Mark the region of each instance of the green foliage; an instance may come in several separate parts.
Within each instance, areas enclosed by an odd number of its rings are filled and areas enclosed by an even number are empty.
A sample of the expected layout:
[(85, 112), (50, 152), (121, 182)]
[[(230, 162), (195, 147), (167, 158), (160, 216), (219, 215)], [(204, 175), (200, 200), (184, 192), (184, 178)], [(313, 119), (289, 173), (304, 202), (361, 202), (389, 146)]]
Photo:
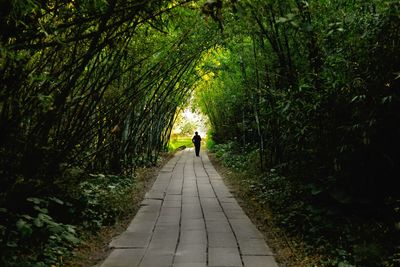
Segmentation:
[[(281, 175), (287, 166), (281, 164), (275, 168), (262, 172), (257, 167), (258, 162), (252, 165), (256, 159), (257, 151), (238, 151), (233, 143), (222, 145), (216, 145), (214, 152), (217, 158), (226, 166), (234, 170), (234, 175), (240, 179), (239, 183), (242, 193), (245, 193), (246, 198), (256, 201), (273, 212), (274, 223), (284, 229), (289, 234), (299, 236), (306, 245), (307, 252), (311, 255), (325, 255), (319, 264), (325, 266), (396, 266), (397, 257), (393, 246), (397, 241), (397, 232), (388, 225), (384, 225), (384, 221), (380, 218), (361, 217), (354, 214), (350, 206), (348, 211), (342, 207), (334, 205), (327, 206), (319, 188), (311, 184), (302, 184), (300, 180)], [(241, 160), (244, 164), (238, 165)]]
[(185, 123), (184, 123), (181, 129), (181, 134), (184, 135), (193, 135), (194, 131), (195, 133), (196, 128), (196, 124), (192, 122), (187, 122)]
[[(81, 171), (73, 170), (74, 175), (80, 175), (82, 180), (76, 188), (72, 190), (68, 203), (55, 197), (40, 198), (34, 197), (28, 198), (25, 207), (25, 213), (15, 215), (0, 223), (3, 256), (0, 260), (4, 266), (48, 266), (52, 264), (56, 265), (62, 262), (63, 258), (71, 256), (71, 250), (80, 240), (76, 237), (83, 231), (97, 232), (103, 226), (113, 224), (133, 208), (132, 206), (136, 184), (135, 177), (98, 174), (92, 175), (86, 180)], [(3, 209), (1, 213), (7, 213)]]
[(206, 147), (209, 151), (213, 151), (215, 150), (215, 146), (216, 144), (212, 137), (212, 132), (209, 131), (207, 134), (206, 143)]
[[(101, 226), (113, 224), (130, 206), (134, 184), (133, 174), (138, 167), (156, 164), (160, 153), (166, 148), (177, 110), (189, 99), (192, 87), (197, 78), (195, 68), (203, 53), (215, 43), (215, 39), (198, 13), (200, 5), (187, 1), (106, 1), (102, 0), (52, 1), (25, 0), (21, 1), (4, 1), (0, 13), (0, 96), (0, 211), (2, 216), (0, 222), (0, 235), (2, 239), (2, 263), (21, 266), (46, 265), (61, 260), (60, 256), (67, 256), (74, 241), (67, 234), (72, 232), (68, 225), (97, 231)], [(67, 201), (57, 209), (45, 209), (46, 203), (34, 204), (44, 210), (29, 209), (25, 200), (32, 196), (53, 203), (49, 198), (56, 197)], [(106, 173), (111, 175), (97, 174), (88, 179), (86, 173)], [(65, 245), (59, 240), (66, 240)]]
[(97, 174), (95, 175), (91, 175), (91, 178), (79, 184), (79, 193), (77, 196), (79, 203), (76, 207), (80, 209), (82, 224), (85, 228), (95, 231), (104, 225), (113, 225), (118, 218), (131, 207), (132, 203), (133, 193), (135, 186), (135, 181), (134, 177), (128, 177), (112, 175)]
[(394, 257), (400, 234), (394, 227), (398, 221), (394, 206), (400, 197), (397, 185), (400, 164), (399, 149), (400, 119), (398, 112), (400, 104), (398, 75), (400, 36), (399, 1), (378, 1), (239, 1), (237, 14), (225, 15), (225, 28), (226, 42), (212, 50), (206, 55), (198, 71), (203, 78), (195, 95), (199, 106), (209, 117), (214, 141), (225, 145), (215, 147), (217, 157), (236, 170), (246, 169), (257, 173), (247, 182), (252, 194), (259, 196), (259, 201), (275, 209), (278, 220), (285, 228), (300, 235), (314, 249), (332, 256), (325, 265), (394, 266)]
[[(397, 136), (399, 132), (399, 117), (395, 114), (400, 102), (398, 92), (394, 89), (398, 83), (396, 62), (400, 60), (394, 44), (399, 43), (398, 24), (398, 5), (391, 1), (346, 4), (342, 3), (287, 1), (266, 4), (261, 1), (247, 1), (238, 7), (249, 13), (241, 12), (241, 23), (231, 22), (232, 32), (227, 32), (232, 41), (225, 46), (214, 49), (204, 61), (199, 74), (208, 73), (208, 77), (199, 88), (197, 95), (200, 108), (209, 116), (216, 142), (234, 141), (243, 146), (259, 146), (262, 169), (284, 163), (291, 167), (286, 170), (312, 180), (313, 184), (327, 194), (334, 195), (341, 201), (364, 202), (383, 202), (386, 197), (399, 194), (393, 191), (400, 160), (394, 148), (400, 146)], [(237, 34), (236, 28), (250, 29), (250, 33)]]
[[(332, 247), (322, 243), (315, 236), (339, 236), (330, 220), (334, 214), (351, 210), (375, 219), (381, 217), (388, 221), (381, 225), (390, 230), (397, 224), (399, 192), (396, 187), (400, 164), (399, 69), (400, 25), (398, 1), (329, 1), (257, 0), (225, 1), (215, 21), (200, 16), (201, 4), (193, 1), (62, 1), (5, 1), (0, 13), (0, 140), (0, 212), (5, 215), (0, 224), (0, 235), (18, 255), (15, 245), (42, 235), (35, 247), (52, 242), (49, 238), (56, 228), (54, 251), (49, 252), (48, 258), (54, 258), (70, 222), (66, 219), (75, 215), (77, 225), (82, 223), (94, 229), (113, 222), (121, 213), (134, 183), (130, 176), (95, 175), (89, 179), (82, 173), (108, 173), (117, 175), (133, 172), (137, 166), (155, 164), (161, 150), (167, 148), (177, 110), (188, 101), (192, 89), (196, 88), (196, 101), (201, 109), (209, 118), (213, 134), (208, 144), (229, 167), (239, 170), (247, 167), (262, 174), (249, 182), (252, 192), (260, 196), (260, 201), (272, 202), (283, 215), (281, 222), (294, 232), (300, 225), (306, 239), (318, 246), (326, 246), (338, 256), (332, 259), (331, 265), (364, 264), (370, 260), (367, 254), (376, 256), (381, 253), (381, 243), (371, 237), (367, 243), (357, 237), (357, 241)], [(398, 249), (392, 247), (385, 250), (393, 254), (382, 261), (389, 265), (398, 260)], [(35, 195), (40, 201), (28, 209), (25, 199)], [(61, 204), (64, 216), (47, 207)], [(50, 198), (56, 196), (67, 200), (73, 204), (62, 204)], [(345, 241), (350, 239), (349, 228), (343, 227)], [(189, 144), (175, 141), (172, 146)], [(285, 206), (286, 199), (292, 199), (291, 205)], [(377, 227), (373, 225), (371, 232), (378, 233)]]
[[(72, 247), (81, 241), (77, 237), (76, 227), (72, 225), (62, 223), (56, 220), (49, 214), (49, 209), (59, 209), (66, 205), (63, 201), (53, 197), (45, 198), (32, 198), (27, 198), (27, 203), (26, 213), (21, 215), (17, 214), (12, 217), (7, 219), (10, 222), (15, 222), (14, 226), (13, 224), (0, 225), (4, 230), (0, 237), (2, 244), (1, 248), (2, 252), (1, 262), (3, 266), (47, 266), (58, 263), (64, 257), (70, 255)], [(16, 252), (20, 254), (13, 254)]]
[(172, 136), (169, 142), (168, 147), (170, 151), (176, 151), (176, 149), (177, 149), (184, 146), (185, 147), (192, 147), (194, 146), (192, 142), (192, 137), (191, 137), (176, 135), (177, 136)]
[(259, 168), (260, 159), (259, 156), (259, 151), (256, 149), (251, 151), (249, 148), (245, 149), (242, 148), (237, 144), (233, 142), (230, 142), (226, 144), (216, 144), (214, 147), (215, 154), (217, 158), (221, 160), (225, 166), (231, 168), (235, 169), (239, 172), (246, 170), (253, 170), (255, 174), (260, 171)]
[(156, 163), (159, 154), (167, 145), (175, 115), (179, 106), (187, 101), (191, 87), (196, 79), (194, 68), (202, 53), (214, 43), (213, 38), (202, 38), (207, 31), (201, 19), (194, 10), (186, 7), (190, 4), (171, 1), (149, 1), (139, 4), (134, 1), (112, 1), (95, 0), (56, 3), (32, 1), (13, 1), (1, 11), (0, 18), (3, 26), (0, 31), (1, 53), (0, 78), (2, 100), (0, 104), (2, 139), (0, 150), (0, 166), (2, 170), (0, 184), (5, 199), (12, 199), (5, 196), (23, 193), (25, 198), (31, 195), (27, 188), (32, 187), (32, 191), (52, 192), (51, 188), (54, 183), (65, 184), (62, 180), (64, 166), (78, 167), (94, 172), (104, 172), (118, 174), (125, 170), (132, 170), (138, 166)]
[(247, 162), (247, 158), (246, 155), (239, 154), (234, 151), (235, 144), (232, 142), (225, 144), (218, 144), (214, 146), (213, 150), (216, 151), (216, 157), (222, 161), (223, 161), (226, 166), (237, 170), (243, 169)]

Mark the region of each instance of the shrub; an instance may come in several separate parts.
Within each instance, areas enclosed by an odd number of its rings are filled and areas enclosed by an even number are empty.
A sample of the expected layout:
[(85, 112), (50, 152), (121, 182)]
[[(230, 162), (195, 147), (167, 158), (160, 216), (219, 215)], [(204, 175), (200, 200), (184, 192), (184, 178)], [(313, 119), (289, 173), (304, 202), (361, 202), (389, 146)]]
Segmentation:
[(135, 181), (134, 177), (128, 177), (112, 175), (96, 174), (92, 174), (90, 179), (85, 181), (80, 184), (80, 194), (78, 197), (79, 205), (84, 227), (85, 227), (94, 231), (104, 225), (111, 225), (132, 205), (132, 192), (135, 186)]
[(42, 266), (49, 266), (62, 261), (62, 258), (69, 255), (72, 247), (80, 242), (77, 235), (75, 226), (58, 222), (50, 215), (49, 210), (55, 206), (65, 206), (65, 202), (53, 197), (45, 198), (27, 198), (27, 208), (25, 214), (17, 214), (8, 219), (5, 225), (0, 226), (2, 230), (0, 238), (2, 243), (1, 248), (2, 253), (1, 262), (1, 266), (33, 266), (37, 267)]

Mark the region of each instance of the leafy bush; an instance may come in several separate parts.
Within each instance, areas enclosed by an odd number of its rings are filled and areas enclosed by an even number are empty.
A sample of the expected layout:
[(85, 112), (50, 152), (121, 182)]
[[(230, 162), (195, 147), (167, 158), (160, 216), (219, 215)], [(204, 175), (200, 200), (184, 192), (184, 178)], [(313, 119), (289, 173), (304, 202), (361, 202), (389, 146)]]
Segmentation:
[[(0, 209), (0, 213), (5, 215), (0, 222), (0, 236), (2, 256), (0, 262), (2, 266), (30, 266), (34, 267), (56, 265), (62, 262), (64, 258), (70, 255), (73, 247), (81, 241), (77, 237), (79, 231), (88, 230), (95, 233), (101, 226), (111, 225), (128, 211), (132, 209), (133, 190), (135, 189), (135, 177), (96, 174), (81, 182), (70, 191), (69, 203), (54, 197), (37, 198), (33, 197), (27, 199), (24, 212), (14, 214), (5, 209)], [(82, 180), (85, 176), (82, 172), (78, 172)]]
[(46, 198), (27, 198), (27, 209), (25, 214), (18, 214), (8, 219), (7, 224), (1, 226), (2, 231), (0, 236), (2, 256), (1, 259), (2, 266), (49, 266), (57, 263), (70, 254), (71, 248), (81, 241), (77, 238), (76, 227), (72, 225), (62, 223), (55, 220), (49, 213), (49, 209), (66, 205), (62, 200), (52, 197)]
[(246, 164), (247, 160), (247, 156), (246, 154), (236, 153), (234, 152), (238, 149), (234, 142), (230, 142), (226, 144), (219, 144), (215, 145), (213, 150), (216, 151), (216, 157), (222, 161), (225, 166), (238, 170), (239, 170), (243, 169)]
[(210, 129), (207, 132), (206, 144), (206, 148), (210, 151), (214, 151), (216, 143), (214, 140), (214, 131)]
[[(318, 252), (326, 256), (321, 262), (322, 266), (377, 266), (395, 266), (399, 260), (398, 253), (392, 246), (397, 242), (398, 231), (393, 230), (384, 220), (379, 222), (380, 218), (367, 217), (352, 212), (352, 206), (346, 207), (352, 203), (338, 206), (336, 200), (325, 194), (324, 188), (311, 183), (301, 183), (299, 179), (283, 175), (282, 174), (287, 165), (283, 164), (262, 172), (258, 167), (257, 150), (238, 152), (238, 146), (232, 143), (216, 145), (214, 151), (217, 158), (226, 166), (236, 171), (235, 176), (240, 177), (239, 183), (247, 198), (255, 200), (261, 205), (267, 207), (273, 212), (275, 224), (280, 226), (288, 233), (301, 237), (305, 244), (310, 254)], [(396, 211), (397, 201), (393, 206)]]
[(135, 186), (135, 181), (134, 177), (128, 177), (112, 175), (96, 174), (97, 175), (92, 174), (90, 179), (83, 182), (79, 185), (80, 190), (80, 194), (78, 197), (79, 205), (83, 223), (83, 226), (94, 231), (104, 225), (112, 225), (132, 204), (132, 192)]

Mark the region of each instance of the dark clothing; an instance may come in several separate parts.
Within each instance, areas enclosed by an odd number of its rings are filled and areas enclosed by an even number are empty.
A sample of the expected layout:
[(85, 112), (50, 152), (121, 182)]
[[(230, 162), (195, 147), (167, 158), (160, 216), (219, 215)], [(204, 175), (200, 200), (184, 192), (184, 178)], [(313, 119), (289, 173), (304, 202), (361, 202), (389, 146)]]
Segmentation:
[(200, 148), (200, 144), (196, 145), (195, 143), (195, 152), (196, 156), (199, 156)]
[(199, 135), (195, 135), (192, 139), (192, 141), (195, 145), (197, 145), (195, 144), (200, 145), (201, 141), (201, 137)]
[(195, 152), (196, 156), (199, 156), (201, 141), (201, 137), (199, 135), (195, 135), (192, 139), (193, 144), (194, 142), (195, 148)]

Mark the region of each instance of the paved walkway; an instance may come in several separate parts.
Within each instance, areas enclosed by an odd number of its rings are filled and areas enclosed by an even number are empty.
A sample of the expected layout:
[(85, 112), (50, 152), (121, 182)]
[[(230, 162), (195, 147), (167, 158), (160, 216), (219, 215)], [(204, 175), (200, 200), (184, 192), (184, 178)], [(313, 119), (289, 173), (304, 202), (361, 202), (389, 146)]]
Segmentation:
[(240, 267), (277, 267), (273, 254), (266, 244), (261, 234), (245, 214), (235, 200), (210, 162), (206, 154), (202, 152), (201, 157), (195, 157), (193, 150), (186, 150), (180, 152), (165, 165), (160, 172), (152, 188), (147, 194), (137, 214), (126, 231), (111, 242), (110, 247), (114, 249), (109, 256), (100, 266), (105, 267), (159, 267), (163, 266), (182, 267)]

